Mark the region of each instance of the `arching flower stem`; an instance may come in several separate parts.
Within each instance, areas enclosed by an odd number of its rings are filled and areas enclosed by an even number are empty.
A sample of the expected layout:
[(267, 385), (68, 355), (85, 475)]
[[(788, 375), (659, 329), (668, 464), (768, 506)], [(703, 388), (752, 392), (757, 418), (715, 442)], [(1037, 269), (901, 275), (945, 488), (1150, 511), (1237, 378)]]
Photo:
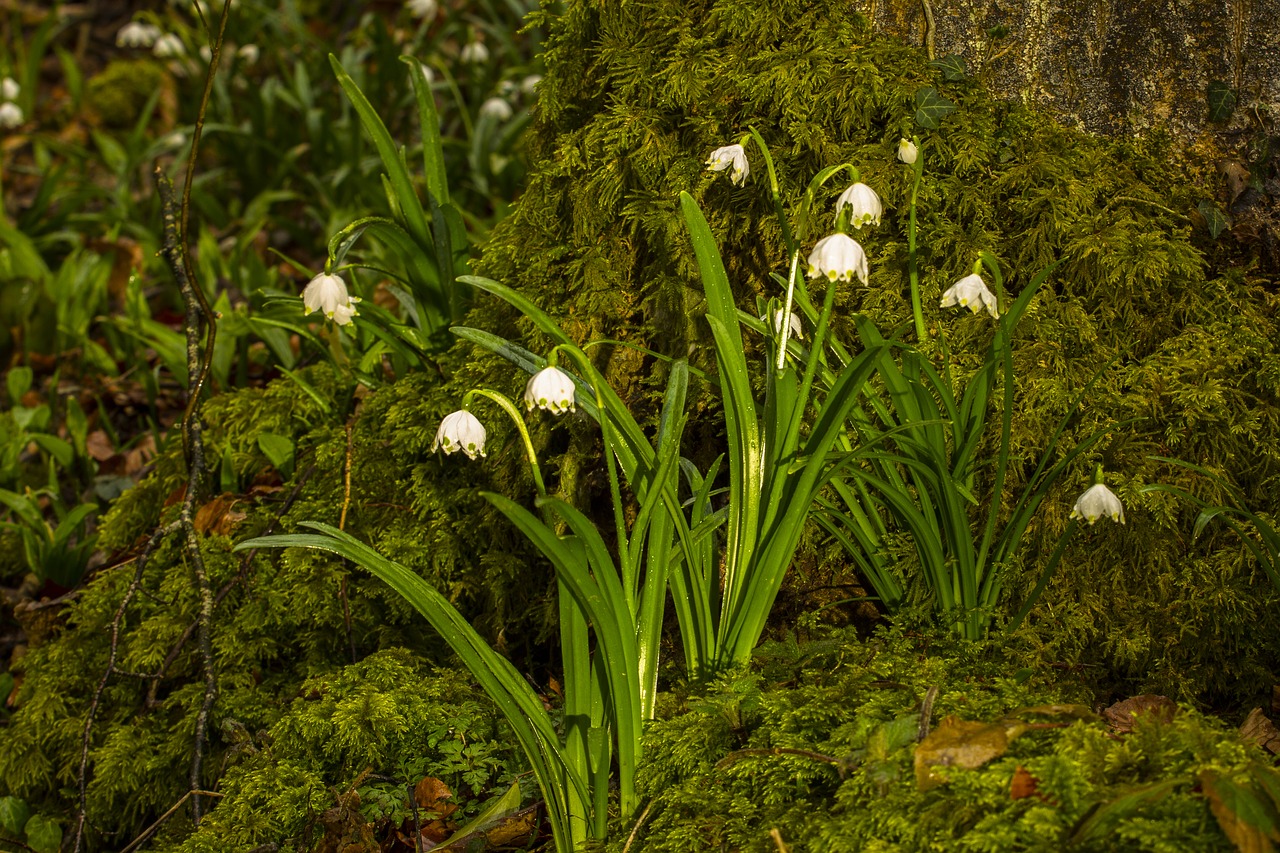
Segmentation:
[(470, 389), (463, 397), (462, 404), (463, 410), (469, 410), (471, 402), (477, 396), (485, 397), (496, 403), (512, 420), (521, 436), (539, 497), (547, 497), (545, 485), (529, 432), (520, 411), (510, 399), (498, 392), (482, 388)]
[(909, 205), (908, 240), (909, 260), (908, 267), (912, 305), (918, 343), (923, 344), (927, 337), (927, 332), (923, 317), (917, 254), (917, 226), (916, 209), (919, 188), (922, 180), (924, 159), (920, 151), (911, 164), (913, 175), (913, 182)]

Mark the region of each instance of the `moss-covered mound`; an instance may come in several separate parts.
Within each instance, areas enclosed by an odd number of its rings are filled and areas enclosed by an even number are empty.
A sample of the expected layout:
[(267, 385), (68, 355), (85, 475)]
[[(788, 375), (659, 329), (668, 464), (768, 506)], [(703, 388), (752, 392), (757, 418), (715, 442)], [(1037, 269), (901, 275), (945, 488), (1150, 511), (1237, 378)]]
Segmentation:
[[(1229, 801), (1224, 824), (1249, 796), (1269, 803), (1265, 786), (1279, 780), (1268, 755), (1220, 723), (1186, 709), (1114, 717), (1121, 735), (1079, 705), (1080, 689), (1058, 684), (1009, 660), (995, 644), (930, 642), (895, 631), (858, 644), (838, 635), (809, 644), (775, 643), (761, 647), (756, 666), (713, 684), (707, 694), (689, 698), (647, 731), (647, 766), (640, 783), (650, 800), (638, 827), (620, 827), (609, 850), (639, 849), (654, 853), (719, 850), (914, 853), (918, 851), (1229, 851), (1237, 849), (1214, 816)], [(933, 727), (921, 742), (924, 707)]]
[[(484, 255), (483, 272), (530, 294), (579, 339), (621, 337), (713, 368), (697, 269), (675, 199), (682, 189), (695, 195), (717, 235), (742, 308), (754, 307), (756, 295), (780, 296), (768, 273), (785, 271), (784, 248), (760, 160), (741, 189), (702, 165), (710, 152), (756, 127), (774, 152), (784, 205), (793, 217), (810, 178), (822, 167), (851, 161), (887, 203), (883, 224), (857, 234), (871, 260), (870, 284), (842, 289), (838, 303), (844, 340), (854, 340), (848, 315), (864, 311), (883, 329), (905, 328), (911, 319), (906, 287), (908, 172), (895, 158), (899, 137), (919, 136), (926, 165), (919, 200), (922, 285), (933, 354), (943, 334), (961, 375), (974, 367), (991, 335), (988, 321), (936, 309), (942, 291), (968, 272), (980, 250), (998, 255), (1015, 294), (1044, 266), (1061, 261), (1020, 325), (1015, 345), (1018, 388), (1012, 440), (1016, 461), (1007, 496), (1022, 488), (1055, 425), (1095, 373), (1102, 374), (1061, 439), (1060, 453), (1100, 426), (1124, 423), (1051, 494), (1028, 538), (1049, 543), (1008, 578), (1011, 610), (1026, 593), (1097, 462), (1128, 508), (1126, 527), (1094, 527), (1078, 535), (1023, 636), (1049, 660), (1089, 662), (1120, 692), (1147, 687), (1200, 703), (1256, 697), (1270, 689), (1280, 657), (1276, 592), (1232, 533), (1215, 524), (1193, 541), (1194, 510), (1167, 495), (1141, 492), (1150, 483), (1173, 482), (1209, 499), (1221, 498), (1214, 486), (1151, 456), (1175, 456), (1220, 472), (1266, 514), (1280, 508), (1280, 329), (1275, 282), (1191, 225), (1200, 195), (1160, 139), (1113, 143), (1059, 125), (1028, 109), (991, 98), (981, 80), (932, 67), (918, 50), (873, 35), (851, 5), (835, 2), (734, 2), (576, 3), (553, 21), (532, 146), (538, 167), (515, 214), (497, 229)], [(618, 348), (602, 356), (614, 381), (642, 405), (648, 376), (662, 371), (633, 350)], [(930, 132), (915, 125), (916, 91), (932, 86), (959, 107)], [(693, 425), (687, 455), (718, 454), (723, 444)], [(481, 305), (471, 323), (499, 322)], [(814, 580), (813, 585), (852, 581), (848, 573)], [(469, 365), (467, 382), (486, 374), (482, 363)], [(913, 556), (904, 548), (902, 574), (911, 578)], [(508, 376), (510, 367), (492, 362), (488, 375)]]
[[(1092, 138), (990, 97), (979, 79), (946, 80), (918, 51), (873, 35), (847, 3), (801, 0), (624, 3), (606, 0), (547, 14), (551, 37), (533, 137), (534, 176), (514, 215), (494, 232), (479, 272), (524, 290), (581, 342), (612, 336), (712, 366), (695, 265), (675, 200), (681, 189), (694, 193), (717, 234), (742, 307), (772, 291), (768, 273), (782, 268), (782, 240), (757, 168), (742, 189), (703, 171), (707, 154), (755, 126), (772, 147), (785, 206), (793, 212), (814, 171), (850, 160), (889, 206), (882, 226), (859, 235), (871, 258), (871, 284), (840, 291), (841, 334), (852, 340), (849, 316), (860, 310), (891, 330), (910, 316), (905, 292), (907, 175), (894, 158), (898, 137), (919, 134), (926, 165), (920, 200), (923, 286), (931, 335), (945, 332), (960, 375), (972, 368), (991, 331), (984, 319), (937, 312), (939, 293), (968, 270), (980, 249), (997, 254), (1016, 293), (1046, 264), (1062, 261), (1019, 328), (1015, 349), (1019, 380), (1012, 490), (1032, 471), (1046, 434), (1095, 372), (1103, 373), (1062, 440), (1066, 448), (1101, 425), (1128, 420), (1047, 504), (1028, 541), (1052, 542), (1096, 461), (1126, 504), (1127, 525), (1091, 528), (1078, 535), (1050, 588), (1014, 640), (1028, 659), (1081, 666), (1095, 684), (1128, 695), (1152, 690), (1195, 704), (1248, 700), (1271, 687), (1280, 657), (1280, 602), (1234, 534), (1213, 525), (1192, 541), (1193, 510), (1140, 486), (1166, 480), (1213, 498), (1210, 487), (1150, 456), (1172, 454), (1223, 473), (1264, 513), (1280, 510), (1280, 378), (1275, 285), (1251, 268), (1229, 268), (1229, 255), (1189, 224), (1198, 196), (1159, 142), (1117, 143)], [(533, 493), (512, 438), (493, 420), (486, 465), (429, 453), (437, 422), (477, 383), (511, 391), (523, 384), (511, 366), (460, 344), (441, 361), (442, 375), (409, 375), (355, 403), (351, 388), (322, 368), (305, 373), (316, 399), (287, 381), (217, 399), (207, 407), (209, 456), (219, 462), (218, 485), (238, 502), (216, 515), (203, 546), (219, 600), (212, 636), (220, 688), (214, 733), (230, 718), (251, 733), (280, 723), (307, 677), (323, 677), (379, 649), (405, 646), (442, 661), (442, 645), (387, 587), (323, 554), (231, 554), (234, 541), (311, 520), (336, 524), (345, 515), (347, 530), (433, 581), (541, 684), (555, 660), (537, 645), (551, 638), (550, 573), (475, 492), (482, 486), (523, 499)], [(123, 625), (116, 675), (108, 685), (89, 739), (91, 850), (131, 837), (185, 794), (202, 668), (194, 644), (182, 642), (198, 608), (178, 546), (170, 544), (154, 555)], [(0, 734), (0, 795), (18, 795), (46, 814), (73, 812), (85, 717), (109, 655), (111, 621), (131, 580), (140, 537), (174, 514), (182, 453), (174, 446), (104, 522), (101, 541), (120, 561), (98, 573), (23, 661), (14, 712)], [(655, 742), (654, 785), (689, 786), (717, 758), (709, 746), (800, 744), (840, 758), (867, 746), (876, 726), (908, 713), (930, 676), (908, 691), (864, 685), (857, 704), (834, 693), (799, 738), (746, 721), (699, 736), (704, 751), (674, 766)], [(732, 804), (708, 839), (770, 828), (737, 813), (775, 814), (787, 837), (828, 838), (789, 812), (810, 793), (783, 786), (757, 801), (748, 778), (772, 765), (747, 757), (730, 765), (724, 788), (705, 786), (689, 812)], [(1133, 779), (1052, 763), (1056, 742), (1029, 735), (1013, 744), (1061, 807), (1057, 827)], [(561, 489), (585, 505), (604, 488), (593, 426), (582, 416), (560, 428), (540, 426), (535, 436)], [(816, 538), (793, 572), (790, 607), (817, 601), (810, 587), (857, 583), (856, 574)], [(629, 348), (595, 349), (625, 396), (643, 408), (663, 365)], [(937, 803), (966, 782), (915, 795), (894, 751), (883, 781), (912, 815), (938, 808), (937, 820), (893, 831), (944, 832), (958, 824)], [(994, 805), (1000, 781), (978, 773), (972, 801), (1009, 833), (1041, 802)], [(935, 132), (913, 126), (914, 93), (929, 84), (959, 106)], [(792, 755), (784, 765), (841, 808), (839, 773)], [(264, 431), (293, 438), (298, 448), (293, 475), (277, 478), (257, 439)], [(512, 336), (526, 331), (505, 306), (480, 298), (467, 324)], [(1037, 701), (1011, 684), (973, 706), (979, 719)], [(686, 455), (719, 454), (721, 441), (697, 409)], [(1032, 552), (1005, 584), (1016, 607), (1046, 554)], [(349, 785), (352, 763), (307, 764), (307, 780)], [(204, 767), (212, 786), (237, 739), (216, 733)], [(1209, 760), (1196, 753), (1151, 766), (1180, 774)], [(1078, 727), (1079, 749), (1105, 756), (1110, 746)], [(861, 769), (844, 781), (863, 792), (881, 783)], [(665, 818), (656, 813), (647, 831), (657, 850)], [(944, 691), (938, 709), (967, 715)], [(912, 577), (911, 549), (903, 548), (902, 575)], [(1215, 830), (1199, 817), (1186, 837)], [(688, 719), (710, 726), (719, 710)]]

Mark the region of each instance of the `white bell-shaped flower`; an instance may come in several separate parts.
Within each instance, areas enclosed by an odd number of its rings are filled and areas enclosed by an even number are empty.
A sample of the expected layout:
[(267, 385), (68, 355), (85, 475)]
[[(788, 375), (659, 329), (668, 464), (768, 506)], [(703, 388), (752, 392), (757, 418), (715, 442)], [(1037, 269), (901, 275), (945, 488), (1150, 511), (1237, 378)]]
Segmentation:
[(858, 182), (847, 188), (838, 199), (836, 206), (836, 218), (838, 223), (841, 212), (846, 205), (851, 206), (850, 217), (850, 223), (854, 229), (860, 229), (865, 224), (880, 225), (882, 210), (882, 203), (875, 191), (865, 184)]
[(567, 374), (555, 367), (546, 367), (530, 378), (526, 385), (524, 399), (527, 409), (542, 408), (558, 415), (566, 411), (576, 411), (574, 398), (575, 388), (573, 381)]
[(918, 147), (910, 140), (904, 138), (899, 141), (897, 155), (899, 160), (909, 165), (913, 165), (916, 161), (918, 156)]
[(17, 99), (21, 92), (21, 88), (18, 82), (11, 77), (6, 77), (0, 83), (0, 97), (5, 101), (13, 101)]
[(526, 96), (532, 97), (535, 93), (536, 88), (543, 78), (540, 74), (532, 74), (524, 77), (520, 83), (520, 91)]
[(337, 305), (334, 309), (330, 318), (336, 325), (346, 325), (352, 322), (352, 319), (359, 314), (354, 304), (362, 301), (357, 297), (350, 297), (347, 302)]
[[(803, 339), (803, 327), (799, 316), (794, 312), (789, 314), (788, 331), (789, 336), (799, 339)], [(783, 311), (780, 307), (773, 312), (772, 320), (772, 324), (775, 336), (781, 336), (783, 331)]]
[(869, 271), (866, 255), (860, 244), (846, 234), (836, 233), (822, 239), (815, 246), (808, 259), (808, 278), (825, 277), (831, 281), (843, 280), (850, 281), (856, 276), (863, 284), (867, 283)]
[(159, 58), (169, 58), (183, 56), (186, 52), (186, 48), (180, 37), (173, 33), (166, 33), (157, 38), (152, 49), (154, 55)]
[(513, 114), (512, 108), (508, 102), (501, 97), (495, 96), (487, 99), (481, 106), (479, 110), (479, 117), (486, 118), (499, 122), (503, 122), (509, 120)]
[(1123, 505), (1116, 495), (1112, 492), (1101, 482), (1092, 486), (1081, 495), (1075, 503), (1069, 518), (1085, 518), (1090, 525), (1094, 524), (1099, 517), (1108, 516), (1114, 521), (1124, 524), (1124, 516)]
[(438, 10), (438, 5), (437, 0), (408, 0), (405, 5), (409, 12), (416, 17), (428, 20), (432, 20), (436, 17)]
[(984, 306), (993, 318), (999, 318), (997, 297), (988, 289), (980, 275), (973, 273), (958, 281), (942, 294), (941, 307), (961, 306), (970, 308), (976, 315)]
[(131, 21), (120, 28), (117, 34), (116, 43), (118, 47), (135, 48), (149, 48), (153, 46), (161, 35), (161, 30), (156, 26), (141, 22)]
[(749, 166), (743, 145), (735, 144), (716, 149), (711, 155), (706, 164), (709, 170), (719, 172), (730, 169), (731, 182), (741, 187), (749, 173)]
[(463, 63), (474, 64), (485, 64), (489, 59), (489, 51), (481, 41), (472, 41), (463, 47), (459, 58)]
[(320, 310), (328, 319), (333, 319), (338, 308), (349, 305), (351, 301), (343, 279), (337, 275), (322, 273), (313, 278), (305, 288), (302, 297), (306, 315)]
[(252, 65), (257, 63), (261, 53), (260, 48), (255, 44), (249, 43), (240, 46), (236, 52), (236, 56), (247, 65)]
[(22, 109), (16, 104), (11, 102), (0, 104), (0, 129), (11, 129), (16, 128), (23, 124), (24, 116)]
[(447, 455), (460, 451), (473, 460), (478, 456), (485, 456), (485, 444), (487, 433), (481, 422), (468, 411), (460, 410), (447, 415), (442, 421), (432, 446), (432, 451), (442, 449)]

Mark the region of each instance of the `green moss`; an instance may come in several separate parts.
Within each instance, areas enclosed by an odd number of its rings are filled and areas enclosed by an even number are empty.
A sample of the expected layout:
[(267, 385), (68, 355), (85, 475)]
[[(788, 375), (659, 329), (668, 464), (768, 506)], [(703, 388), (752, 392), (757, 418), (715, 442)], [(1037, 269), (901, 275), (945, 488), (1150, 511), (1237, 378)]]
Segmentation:
[(107, 126), (124, 128), (135, 125), (150, 97), (168, 84), (168, 75), (162, 64), (149, 59), (117, 59), (111, 61), (103, 70), (89, 79), (87, 86), (87, 100), (93, 110)]
[(386, 650), (330, 674), (308, 680), (280, 719), (266, 731), (252, 733), (234, 719), (223, 722), (224, 733), (237, 745), (227, 756), (227, 770), (219, 789), (225, 795), (195, 833), (170, 849), (184, 852), (245, 850), (268, 843), (284, 845), (312, 833), (324, 835), (317, 823), (318, 815), (335, 804), (335, 788), (344, 790), (371, 773), (399, 781), (398, 790), (425, 777), (438, 778), (450, 788), (469, 814), (500, 783), (508, 784), (518, 763), (510, 734), (497, 721), (495, 709), (468, 679), (456, 673), (431, 670), (417, 657), (403, 650)]
[[(912, 768), (921, 703), (930, 688), (937, 687), (933, 723), (950, 714), (966, 720), (993, 721), (1024, 708), (1081, 701), (1082, 686), (1025, 670), (995, 643), (969, 643), (886, 632), (862, 644), (839, 632), (822, 643), (763, 647), (754, 670), (724, 679), (666, 712), (646, 733), (647, 766), (640, 780), (644, 795), (653, 798), (632, 847), (648, 851), (777, 850), (769, 832), (776, 828), (790, 849), (819, 851), (1055, 851), (1069, 848), (1091, 851), (1232, 850), (1196, 785), (1203, 769), (1236, 778), (1266, 764), (1261, 752), (1216, 721), (1183, 708), (1170, 724), (1139, 718), (1133, 734), (1118, 738), (1099, 722), (1066, 722), (1028, 732), (1011, 742), (1007, 751), (977, 769), (940, 769), (947, 782), (920, 792)], [(1009, 787), (1018, 768), (1035, 780), (1036, 794), (1014, 798)], [(1121, 797), (1159, 785), (1169, 788), (1138, 803), (1114, 805)], [(632, 827), (620, 827), (610, 850), (621, 850)]]

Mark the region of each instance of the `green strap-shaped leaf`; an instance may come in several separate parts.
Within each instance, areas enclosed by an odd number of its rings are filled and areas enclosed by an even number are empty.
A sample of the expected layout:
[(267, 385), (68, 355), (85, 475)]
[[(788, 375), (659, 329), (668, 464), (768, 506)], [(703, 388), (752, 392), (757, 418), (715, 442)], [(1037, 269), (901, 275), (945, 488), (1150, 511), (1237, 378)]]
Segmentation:
[(236, 545), (236, 551), (267, 547), (302, 547), (328, 551), (351, 560), (381, 578), (421, 613), (461, 659), (510, 724), (532, 768), (546, 802), (558, 853), (573, 853), (574, 847), (569, 824), (565, 782), (573, 786), (580, 798), (587, 800), (586, 782), (582, 777), (566, 773), (567, 768), (557, 737), (541, 701), (510, 662), (492, 650), (450, 603), (424, 580), (403, 566), (387, 559), (344, 532), (325, 524), (305, 522), (304, 526), (318, 530), (322, 535), (301, 534), (261, 537)]

